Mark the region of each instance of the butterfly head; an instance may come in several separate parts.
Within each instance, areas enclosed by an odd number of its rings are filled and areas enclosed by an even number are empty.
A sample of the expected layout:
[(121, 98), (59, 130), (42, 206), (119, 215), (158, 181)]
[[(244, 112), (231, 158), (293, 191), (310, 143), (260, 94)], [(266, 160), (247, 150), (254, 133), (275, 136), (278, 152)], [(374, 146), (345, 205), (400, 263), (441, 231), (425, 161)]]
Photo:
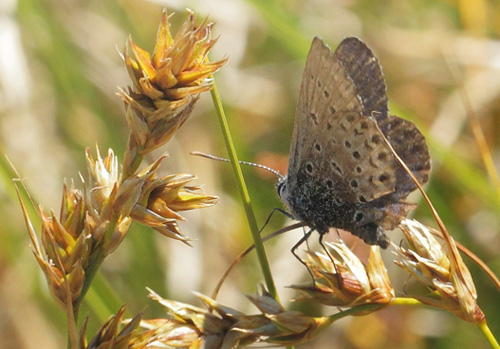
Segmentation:
[(281, 176), (283, 177), (279, 177), (278, 181), (276, 183), (276, 190), (281, 199), (283, 196), (284, 191), (286, 188), (287, 177), (285, 176)]
[[(289, 210), (293, 210), (292, 208), (293, 206), (290, 201), (291, 196), (290, 191), (290, 184), (287, 176), (281, 176), (276, 183), (276, 191), (281, 200)], [(293, 216), (293, 212), (289, 212), (292, 214)]]
[(276, 183), (276, 191), (279, 197), (282, 202), (286, 207), (288, 212), (294, 217), (298, 217), (297, 216), (293, 209), (294, 206), (290, 200), (291, 199), (293, 195), (290, 194), (290, 184), (288, 178), (288, 176), (281, 176)]

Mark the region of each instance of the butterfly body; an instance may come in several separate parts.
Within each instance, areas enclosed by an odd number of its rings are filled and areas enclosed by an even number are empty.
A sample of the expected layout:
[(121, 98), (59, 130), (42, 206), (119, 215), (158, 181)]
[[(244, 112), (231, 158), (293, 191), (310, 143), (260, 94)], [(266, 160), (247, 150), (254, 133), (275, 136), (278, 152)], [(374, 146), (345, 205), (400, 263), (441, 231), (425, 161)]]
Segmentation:
[(333, 53), (319, 38), (315, 38), (308, 56), (297, 107), (290, 151), (288, 174), (277, 183), (278, 193), (294, 218), (302, 221), (323, 235), (331, 228), (344, 229), (363, 239), (366, 243), (386, 248), (390, 242), (383, 230), (393, 230), (414, 206), (404, 201), (408, 194), (416, 189), (416, 185), (396, 159), (378, 131), (378, 126), (393, 148), (407, 165), (420, 183), (427, 182), (430, 169), (430, 159), (425, 139), (413, 123), (398, 117), (389, 115), (385, 84), (380, 65), (370, 49), (357, 38), (346, 38)]

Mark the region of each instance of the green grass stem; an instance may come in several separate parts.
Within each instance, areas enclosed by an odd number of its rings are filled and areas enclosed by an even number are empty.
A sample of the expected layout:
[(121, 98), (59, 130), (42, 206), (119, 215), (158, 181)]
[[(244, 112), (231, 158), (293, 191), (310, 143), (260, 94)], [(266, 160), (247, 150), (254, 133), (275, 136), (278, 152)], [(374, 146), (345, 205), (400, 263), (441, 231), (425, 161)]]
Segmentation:
[(236, 181), (237, 186), (245, 211), (259, 261), (267, 288), (269, 292), (274, 298), (279, 300), (267, 257), (253, 210), (250, 198), (243, 176), (232, 139), (227, 121), (219, 95), (214, 81), (213, 83), (211, 94), (227, 150)]

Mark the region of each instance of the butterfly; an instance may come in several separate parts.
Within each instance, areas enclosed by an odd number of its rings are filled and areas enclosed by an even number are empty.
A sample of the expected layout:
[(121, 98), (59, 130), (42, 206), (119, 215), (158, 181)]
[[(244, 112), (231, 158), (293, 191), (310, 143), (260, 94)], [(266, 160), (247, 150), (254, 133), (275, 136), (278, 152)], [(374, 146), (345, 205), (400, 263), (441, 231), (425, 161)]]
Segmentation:
[(405, 201), (406, 197), (418, 187), (397, 160), (377, 129), (377, 125), (398, 155), (406, 164), (421, 185), (428, 181), (431, 166), (428, 148), (424, 137), (412, 122), (389, 114), (385, 83), (381, 67), (373, 52), (358, 38), (350, 37), (343, 40), (334, 52), (319, 38), (315, 36), (308, 54), (297, 104), (289, 157), (288, 174), (277, 181), (277, 191), (292, 217), (310, 227), (309, 232), (292, 248), (292, 252), (316, 230), (320, 235), (320, 241), (330, 228), (340, 228), (360, 237), (365, 243), (387, 248), (390, 241), (384, 231), (395, 229), (415, 205)]

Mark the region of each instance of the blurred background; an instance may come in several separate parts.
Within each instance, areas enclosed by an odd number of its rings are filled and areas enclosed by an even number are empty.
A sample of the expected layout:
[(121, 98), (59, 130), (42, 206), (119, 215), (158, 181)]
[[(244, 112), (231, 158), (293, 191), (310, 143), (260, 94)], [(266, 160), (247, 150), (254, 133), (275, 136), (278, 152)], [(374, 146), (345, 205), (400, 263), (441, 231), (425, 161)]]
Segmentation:
[[(0, 11), (0, 152), (7, 155), (25, 178), (35, 199), (45, 210), (59, 212), (63, 180), (80, 185), (79, 172), (86, 176), (84, 148), (98, 146), (103, 154), (110, 146), (120, 158), (128, 136), (121, 100), (114, 94), (130, 82), (119, 54), (129, 33), (142, 48), (152, 51), (163, 6), (176, 14), (171, 20), (174, 33), (186, 16), (185, 7), (191, 8), (202, 18), (208, 16), (217, 23), (213, 32), (220, 37), (211, 54), (212, 61), (229, 55), (229, 63), (215, 76), (240, 159), (264, 164), (286, 173), (295, 106), (307, 52), (312, 38), (319, 34), (333, 49), (346, 36), (359, 36), (372, 48), (382, 65), (387, 82), (391, 112), (415, 122), (427, 138), (433, 163), (432, 176), (426, 190), (454, 238), (477, 254), (498, 276), (500, 272), (500, 201), (485, 170), (459, 91), (450, 71), (458, 70), (498, 168), (500, 161), (500, 2), (482, 0), (394, 0), (376, 2), (369, 0), (185, 0), (107, 0), (1, 0)], [(145, 318), (162, 317), (162, 307), (147, 298), (146, 285), (167, 298), (202, 306), (190, 291), (197, 291), (210, 295), (218, 280), (233, 258), (252, 242), (229, 165), (188, 155), (195, 150), (227, 157), (209, 93), (204, 95), (188, 120), (169, 144), (155, 154), (170, 153), (162, 168), (168, 173), (195, 173), (208, 194), (220, 195), (220, 203), (214, 207), (185, 214), (189, 221), (180, 224), (182, 232), (195, 240), (191, 248), (134, 224), (121, 247), (106, 260), (80, 314), (89, 314), (89, 335), (125, 303), (131, 316), (145, 308)], [(12, 182), (13, 173), (2, 158), (0, 188), (0, 342), (3, 348), (53, 348), (66, 346), (66, 319), (49, 295), (44, 278), (29, 248), (30, 242)], [(398, 306), (366, 316), (340, 320), (304, 348), (429, 348), (488, 347), (478, 328), (448, 313), (426, 307)], [(334, 313), (336, 309), (305, 307), (301, 302), (288, 304), (295, 294), (284, 286), (309, 280), (307, 273), (288, 251), (303, 234), (297, 229), (266, 243), (273, 274), (284, 305), (315, 315)], [(255, 292), (262, 279), (254, 254), (249, 255), (231, 275), (217, 299), (223, 303), (249, 313), (257, 312), (242, 294)], [(247, 166), (244, 172), (259, 225), (263, 224), (273, 208), (282, 206), (275, 192), (275, 176)], [(494, 334), (500, 336), (500, 299), (498, 290), (478, 267), (466, 259), (475, 281), (481, 307)], [(392, 264), (394, 255), (388, 250), (384, 254), (394, 288), (401, 296), (410, 281), (407, 275)], [(421, 203), (412, 215), (421, 222), (436, 226), (427, 207)], [(265, 230), (267, 234), (290, 223), (276, 214)], [(361, 254), (364, 250), (362, 244), (345, 237)], [(402, 236), (395, 232), (389, 234), (397, 244)], [(419, 194), (410, 197), (414, 203), (421, 199)]]

